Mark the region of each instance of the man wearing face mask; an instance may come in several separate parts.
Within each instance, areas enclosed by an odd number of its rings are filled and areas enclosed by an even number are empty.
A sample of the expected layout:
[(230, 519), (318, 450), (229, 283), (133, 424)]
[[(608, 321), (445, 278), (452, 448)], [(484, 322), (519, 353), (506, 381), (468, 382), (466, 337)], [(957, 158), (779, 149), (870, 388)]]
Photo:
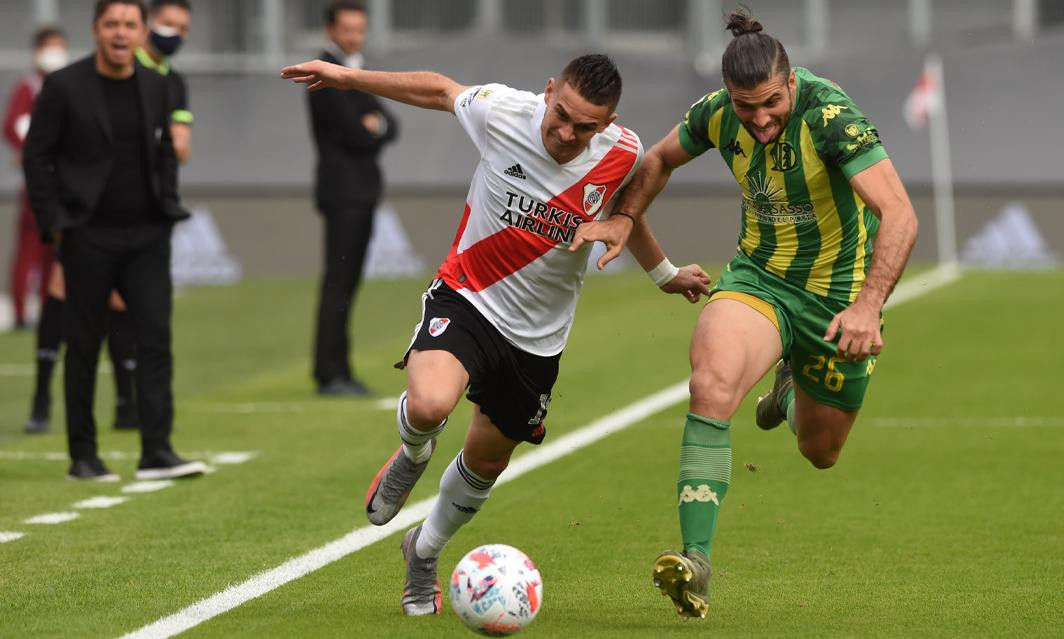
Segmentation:
[[(309, 94), (308, 99), (312, 129), (317, 150), (316, 205), (324, 220), (324, 266), (316, 328), (313, 375), (320, 395), (366, 396), (369, 392), (353, 374), (350, 358), (349, 324), (372, 230), (374, 213), (382, 191), (382, 180), (377, 158), (384, 145), (397, 137), (397, 122), (382, 106), (375, 96), (365, 92), (327, 89)], [(367, 28), (367, 11), (361, 2), (338, 0), (331, 3), (325, 12), (327, 44), (319, 59), (351, 68), (361, 68), (363, 61), (361, 52)]]
[(141, 64), (158, 72), (166, 78), (173, 104), (170, 129), (175, 153), (180, 164), (186, 164), (190, 153), (191, 133), (193, 114), (189, 109), (187, 84), (183, 76), (171, 67), (171, 60), (188, 36), (191, 14), (191, 6), (188, 0), (154, 0), (149, 6), (148, 36), (144, 45), (136, 50), (137, 59)]
[[(55, 27), (43, 27), (36, 32), (33, 39), (33, 55), (34, 71), (21, 77), (11, 94), (3, 121), (4, 137), (17, 156), (21, 154), (29, 127), (34, 103), (39, 92), (45, 75), (66, 66), (68, 57), (65, 34)], [(40, 286), (40, 298), (42, 305), (46, 297), (48, 276), (53, 260), (52, 250), (41, 242), (39, 232), (30, 207), (25, 189), (20, 192), (16, 248), (11, 273), (11, 285), (16, 329), (26, 328), (26, 299), (32, 274), (36, 272)], [(20, 162), (20, 158), (16, 157), (16, 163)]]

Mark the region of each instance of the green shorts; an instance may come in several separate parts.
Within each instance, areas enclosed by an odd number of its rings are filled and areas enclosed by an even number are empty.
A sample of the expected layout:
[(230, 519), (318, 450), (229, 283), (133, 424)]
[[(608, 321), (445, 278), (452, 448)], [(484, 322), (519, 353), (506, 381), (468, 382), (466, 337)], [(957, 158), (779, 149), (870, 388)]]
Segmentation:
[(776, 325), (781, 337), (784, 357), (790, 364), (795, 382), (817, 402), (852, 412), (859, 409), (878, 358), (870, 355), (864, 362), (853, 362), (836, 356), (836, 344), (825, 341), (823, 337), (833, 317), (847, 307), (849, 303), (818, 296), (766, 271), (740, 252), (727, 266), (711, 292), (713, 299), (724, 297), (738, 300), (761, 312)]

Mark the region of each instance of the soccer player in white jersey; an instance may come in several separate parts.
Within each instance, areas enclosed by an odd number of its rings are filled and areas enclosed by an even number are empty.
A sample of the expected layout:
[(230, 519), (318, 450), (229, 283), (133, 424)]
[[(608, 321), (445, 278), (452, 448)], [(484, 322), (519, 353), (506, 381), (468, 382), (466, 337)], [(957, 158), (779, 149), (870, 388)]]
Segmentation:
[[(632, 225), (628, 215), (609, 215), (617, 196), (638, 168), (644, 151), (636, 134), (614, 123), (622, 79), (611, 58), (600, 54), (575, 58), (539, 95), (495, 83), (467, 87), (434, 72), (382, 72), (351, 69), (316, 61), (284, 68), (281, 75), (313, 90), (326, 87), (361, 90), (424, 108), (452, 112), (481, 153), (454, 242), (429, 289), (423, 295), (423, 315), (402, 363), (407, 373), (407, 390), (401, 395), (396, 416), (402, 444), (377, 474), (366, 496), (366, 512), (372, 524), (383, 525), (396, 515), (424, 470), (449, 416), (466, 390), (474, 412), (463, 449), (447, 467), (440, 482), (440, 497), (426, 521), (406, 533), (401, 546), (408, 570), (401, 604), (406, 615), (439, 614), (441, 593), (435, 565), (445, 543), (479, 511), (519, 442), (541, 443), (546, 433), (544, 423), (562, 350), (570, 330), (591, 244), (570, 250), (580, 224), (598, 219), (609, 225)], [(651, 275), (665, 292), (682, 294), (692, 303), (708, 292), (709, 277), (696, 264)], [(599, 267), (623, 247), (610, 245)]]

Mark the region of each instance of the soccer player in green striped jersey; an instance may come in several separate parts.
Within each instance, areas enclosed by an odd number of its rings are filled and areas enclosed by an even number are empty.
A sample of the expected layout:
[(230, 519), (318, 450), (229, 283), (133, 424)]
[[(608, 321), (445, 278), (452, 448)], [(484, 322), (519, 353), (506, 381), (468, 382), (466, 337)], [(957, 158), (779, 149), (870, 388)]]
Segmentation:
[(650, 151), (616, 209), (636, 220), (623, 231), (597, 223), (580, 226), (574, 248), (584, 241), (601, 240), (609, 247), (599, 264), (600, 268), (626, 245), (656, 282), (675, 270), (645, 225), (643, 214), (675, 169), (711, 149), (718, 149), (742, 191), (738, 251), (717, 282), (695, 328), (690, 351), (692, 369), (690, 409), (683, 432), (677, 493), (683, 552), (666, 551), (655, 560), (654, 581), (683, 617), (704, 617), (708, 608), (709, 558), (718, 515), (731, 478), (730, 421), (743, 398), (775, 363), (776, 379), (771, 393), (759, 399), (755, 422), (766, 431), (787, 420), (802, 454), (818, 469), (834, 465), (855, 420), (882, 345), (881, 309), (903, 270), (916, 237), (917, 223), (913, 208), (874, 127), (842, 88), (801, 68), (791, 68), (783, 46), (743, 10), (730, 14), (727, 26), (734, 36), (722, 57), (723, 88), (696, 101), (678, 125)]

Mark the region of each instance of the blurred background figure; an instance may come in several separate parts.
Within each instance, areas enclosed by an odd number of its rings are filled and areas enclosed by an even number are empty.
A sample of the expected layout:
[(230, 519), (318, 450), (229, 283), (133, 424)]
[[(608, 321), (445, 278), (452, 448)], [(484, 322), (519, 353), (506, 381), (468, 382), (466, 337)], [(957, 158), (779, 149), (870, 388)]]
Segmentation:
[(192, 9), (188, 0), (154, 0), (149, 7), (148, 35), (145, 44), (136, 51), (137, 59), (141, 64), (158, 72), (166, 78), (171, 95), (173, 111), (171, 115), (171, 135), (175, 152), (180, 164), (187, 163), (190, 151), (193, 115), (189, 108), (187, 81), (172, 66), (171, 60), (188, 37)]
[[(66, 65), (69, 59), (66, 37), (60, 29), (49, 25), (37, 30), (33, 38), (33, 60), (34, 70), (20, 78), (10, 96), (3, 121), (4, 137), (15, 153), (15, 163), (20, 164), (25, 138), (29, 129), (34, 102), (39, 92), (45, 75)], [(23, 187), (18, 196), (19, 209), (15, 234), (16, 242), (11, 271), (11, 292), (16, 330), (27, 328), (27, 296), (32, 282), (38, 282), (40, 289), (40, 303), (45, 302), (48, 274), (53, 258), (52, 250), (43, 243), (31, 210), (26, 192)]]
[[(62, 306), (61, 295), (57, 298), (48, 294), (52, 279), (58, 277), (61, 291), (61, 274), (55, 273), (54, 256), (51, 246), (43, 242), (31, 209), (27, 192), (23, 187), (18, 196), (19, 208), (11, 283), (16, 328), (25, 328), (27, 320), (27, 299), (31, 281), (39, 282), (40, 313), (38, 317), (36, 355), (36, 386), (30, 416), (25, 426), (26, 433), (35, 434), (47, 432), (49, 428), (50, 400), (50, 381), (62, 338)], [(4, 121), (4, 135), (21, 162), (21, 154), (30, 126), (34, 103), (42, 85), (44, 76), (65, 66), (69, 60), (65, 34), (58, 28), (47, 26), (36, 31), (33, 40), (33, 57), (34, 71), (20, 78), (10, 98)]]
[(170, 271), (170, 239), (172, 224), (188, 217), (177, 196), (177, 164), (170, 136), (171, 102), (165, 78), (135, 62), (134, 48), (145, 38), (146, 8), (138, 0), (96, 0), (93, 22), (95, 52), (45, 79), (22, 155), (29, 198), (43, 235), (56, 243), (66, 278), (67, 305), (64, 326), (68, 346), (64, 361), (64, 382), (71, 479), (113, 481), (119, 479), (99, 459), (93, 410), (98, 356), (104, 333), (109, 296), (117, 288), (130, 308), (139, 359), (137, 378), (142, 448), (136, 479), (160, 479), (203, 474), (207, 466), (179, 458), (170, 444), (173, 422), (171, 326), (172, 286)]
[[(383, 146), (397, 138), (397, 121), (382, 106), (375, 96), (359, 91), (341, 92), (332, 88), (308, 94), (311, 126), (317, 152), (315, 203), (324, 221), (324, 272), (322, 276), (315, 337), (313, 374), (320, 395), (369, 395), (369, 390), (354, 375), (351, 363), (350, 321), (373, 227), (374, 213), (382, 192), (382, 179), (378, 156)], [(325, 61), (353, 68), (363, 67), (362, 50), (367, 31), (368, 15), (363, 3), (350, 0), (338, 0), (328, 5), (325, 14), (327, 44), (318, 57)]]

